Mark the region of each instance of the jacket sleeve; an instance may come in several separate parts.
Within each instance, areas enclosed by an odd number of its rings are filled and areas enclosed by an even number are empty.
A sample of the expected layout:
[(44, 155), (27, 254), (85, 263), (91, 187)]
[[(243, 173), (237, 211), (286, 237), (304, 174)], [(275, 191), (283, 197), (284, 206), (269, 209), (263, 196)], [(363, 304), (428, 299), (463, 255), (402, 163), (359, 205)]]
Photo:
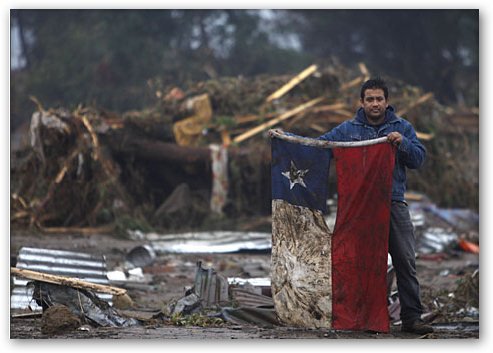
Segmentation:
[(347, 132), (345, 135), (344, 131), (346, 130), (346, 124), (344, 123), (335, 127), (326, 133), (322, 135), (317, 138), (318, 140), (335, 141), (346, 141), (347, 139)]
[(417, 137), (414, 129), (411, 124), (407, 124), (403, 134), (402, 133), (403, 138), (401, 143), (398, 149), (399, 159), (403, 161), (406, 166), (411, 169), (416, 169), (422, 166), (424, 162), (426, 155), (426, 150)]

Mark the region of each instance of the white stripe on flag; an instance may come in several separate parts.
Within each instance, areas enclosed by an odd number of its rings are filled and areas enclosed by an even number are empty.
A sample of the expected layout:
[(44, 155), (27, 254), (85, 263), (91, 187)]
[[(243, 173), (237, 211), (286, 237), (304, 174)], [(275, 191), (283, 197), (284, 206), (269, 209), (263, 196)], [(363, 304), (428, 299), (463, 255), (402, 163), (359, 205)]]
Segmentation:
[(320, 328), (332, 328), (332, 287), (331, 234), (320, 211), (294, 205), (282, 200), (274, 199), (272, 203), (272, 251), (271, 278), (272, 294), (276, 311), (280, 320), (286, 324), (294, 326)]

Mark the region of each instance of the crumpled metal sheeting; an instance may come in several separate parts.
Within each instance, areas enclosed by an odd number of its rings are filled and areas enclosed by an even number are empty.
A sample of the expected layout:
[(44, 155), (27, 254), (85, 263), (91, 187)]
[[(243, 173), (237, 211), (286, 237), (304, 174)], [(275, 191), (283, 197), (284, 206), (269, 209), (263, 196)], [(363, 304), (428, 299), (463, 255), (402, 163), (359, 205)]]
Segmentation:
[(417, 252), (423, 254), (436, 253), (445, 251), (449, 246), (458, 240), (458, 235), (452, 231), (437, 227), (430, 227), (425, 230), (418, 239)]
[(191, 314), (196, 311), (200, 310), (202, 308), (201, 303), (201, 298), (197, 294), (193, 292), (180, 299), (175, 303), (170, 306), (170, 310), (171, 314), (182, 314), (187, 315)]
[(226, 278), (218, 273), (212, 268), (207, 269), (202, 267), (200, 260), (197, 264), (197, 270), (194, 285), (194, 292), (200, 297), (203, 302), (203, 306), (207, 307), (219, 305), (219, 306), (230, 302), (228, 290), (228, 282)]
[(35, 281), (34, 286), (33, 298), (42, 308), (47, 308), (56, 304), (61, 304), (66, 306), (76, 315), (100, 326), (107, 327), (121, 327), (132, 326), (138, 324), (137, 320), (130, 318), (123, 318), (106, 302), (100, 299), (94, 294), (89, 291), (82, 289), (77, 289), (61, 285)]
[(440, 208), (428, 201), (424, 202), (410, 202), (409, 207), (412, 222), (415, 228), (417, 243), (417, 252), (423, 254), (437, 253), (446, 251), (456, 244), (459, 239), (459, 234), (469, 231), (477, 231), (479, 227), (479, 214), (469, 209), (450, 209)]
[(197, 266), (194, 284), (192, 288), (188, 290), (185, 297), (170, 305), (170, 312), (173, 314), (183, 313), (181, 314), (190, 314), (201, 310), (202, 309), (215, 309), (221, 306), (230, 305), (231, 301), (229, 297), (229, 287), (227, 279), (223, 276), (219, 274), (212, 268), (204, 268), (201, 261), (197, 261)]
[(236, 308), (226, 307), (221, 310), (221, 317), (226, 321), (236, 324), (243, 325), (248, 324), (267, 327), (278, 326), (283, 325), (280, 323), (274, 308), (246, 307), (242, 307)]

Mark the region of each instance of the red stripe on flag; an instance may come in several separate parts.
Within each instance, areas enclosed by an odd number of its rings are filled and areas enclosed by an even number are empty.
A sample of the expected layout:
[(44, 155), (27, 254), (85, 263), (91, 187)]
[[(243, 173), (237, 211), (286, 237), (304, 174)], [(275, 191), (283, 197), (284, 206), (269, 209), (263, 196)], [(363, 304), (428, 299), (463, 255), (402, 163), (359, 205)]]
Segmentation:
[(371, 146), (333, 149), (336, 164), (338, 199), (338, 206), (336, 223), (332, 240), (332, 252), (333, 328), (348, 330), (369, 330), (381, 332), (389, 332), (389, 319), (387, 305), (387, 286), (386, 282), (392, 178), (394, 163), (394, 149), (390, 144), (384, 143)]

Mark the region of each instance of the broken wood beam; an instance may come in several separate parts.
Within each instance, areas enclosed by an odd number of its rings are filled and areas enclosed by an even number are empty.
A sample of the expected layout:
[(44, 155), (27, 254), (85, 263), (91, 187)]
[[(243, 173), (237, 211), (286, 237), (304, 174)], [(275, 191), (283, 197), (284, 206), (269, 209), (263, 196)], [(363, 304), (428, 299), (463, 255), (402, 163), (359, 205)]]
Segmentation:
[(220, 131), (222, 143), (224, 147), (225, 146), (228, 147), (231, 143), (231, 139), (230, 134), (228, 130), (223, 129), (223, 130)]
[[(336, 114), (340, 114), (341, 108), (345, 107), (347, 106), (343, 103), (335, 103), (335, 104), (313, 107), (310, 111), (310, 113), (318, 114), (322, 114), (322, 115), (327, 112), (330, 112)], [(306, 117), (303, 114), (299, 114), (298, 116), (290, 120), (286, 127), (289, 129), (293, 127), (296, 124), (302, 119)], [(347, 119), (346, 118), (345, 116), (343, 119), (339, 119), (340, 122), (342, 122)], [(352, 115), (348, 116), (352, 118)]]
[(320, 133), (324, 133), (328, 131), (329, 130), (315, 123), (313, 123), (309, 125), (310, 128)]
[(340, 110), (342, 110), (348, 106), (344, 103), (335, 103), (333, 104), (327, 105), (323, 105), (316, 107), (315, 107), (311, 110), (316, 113), (321, 112), (336, 112)]
[(65, 234), (74, 233), (82, 235), (105, 234), (111, 233), (115, 230), (115, 226), (112, 224), (107, 225), (96, 227), (40, 227), (40, 230), (45, 234)]
[(345, 83), (340, 86), (340, 90), (343, 91), (353, 87), (363, 82), (364, 81), (364, 77), (358, 77), (350, 81)]
[(276, 118), (270, 120), (250, 130), (249, 130), (242, 134), (237, 136), (233, 140), (233, 142), (238, 143), (247, 139), (263, 131), (268, 128), (273, 126), (311, 107), (322, 101), (326, 97), (319, 97), (314, 99), (282, 114)]
[(423, 133), (421, 132), (416, 132), (416, 137), (417, 135), (418, 139), (425, 140), (427, 141), (432, 139), (434, 136), (434, 134)]
[(306, 78), (311, 75), (317, 70), (317, 66), (315, 65), (311, 65), (311, 66), (307, 68), (300, 73), (294, 77), (287, 83), (280, 88), (269, 96), (268, 98), (267, 96), (266, 102), (270, 102), (281, 97), (290, 90), (297, 85)]
[(405, 192), (404, 197), (406, 200), (411, 201), (422, 201), (424, 200), (424, 196), (421, 194), (416, 193), (412, 192)]
[(363, 62), (360, 62), (358, 65), (361, 73), (362, 73), (364, 77), (363, 80), (366, 81), (370, 78), (370, 74), (366, 66)]
[(253, 122), (257, 122), (260, 118), (259, 116), (255, 115), (246, 115), (242, 116), (235, 116), (235, 118), (234, 118), (237, 125)]
[(82, 117), (82, 121), (84, 125), (90, 134), (93, 145), (93, 148), (92, 155), (95, 161), (99, 159), (99, 141), (97, 135), (94, 130), (86, 115), (85, 115), (83, 116)]
[(11, 275), (14, 275), (28, 279), (44, 282), (72, 287), (76, 288), (83, 289), (93, 290), (97, 292), (106, 293), (118, 296), (127, 294), (127, 289), (110, 286), (92, 283), (76, 278), (49, 274), (25, 269), (20, 269), (15, 267), (11, 267)]
[(415, 101), (411, 103), (411, 104), (397, 112), (397, 115), (400, 116), (407, 113), (410, 110), (421, 104), (422, 104), (427, 101), (433, 97), (433, 93), (430, 92), (422, 96)]

